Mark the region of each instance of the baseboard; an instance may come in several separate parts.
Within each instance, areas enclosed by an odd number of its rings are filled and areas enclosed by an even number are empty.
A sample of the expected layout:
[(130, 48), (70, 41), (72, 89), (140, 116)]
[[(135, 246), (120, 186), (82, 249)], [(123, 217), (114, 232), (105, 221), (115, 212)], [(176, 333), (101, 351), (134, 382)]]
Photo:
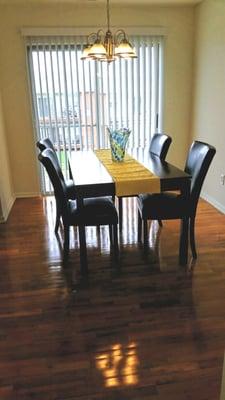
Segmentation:
[(0, 223), (2, 223), (6, 222), (12, 207), (17, 197), (18, 198), (40, 197), (40, 193), (38, 192), (21, 192), (19, 193), (15, 193), (15, 195), (10, 198), (7, 202), (3, 210), (2, 209), (3, 215), (0, 216)]
[(225, 355), (224, 357), (223, 368), (222, 372), (222, 376), (221, 387), (220, 400), (224, 400), (225, 398)]
[(0, 218), (0, 223), (2, 223), (6, 222), (13, 205), (15, 201), (16, 197), (14, 196), (13, 196), (9, 198), (7, 202), (3, 208), (2, 213), (3, 211), (3, 215)]
[(15, 197), (18, 198), (25, 198), (34, 197), (38, 197), (40, 196), (40, 192), (18, 192), (20, 193), (15, 193)]
[(216, 208), (221, 212), (224, 214), (225, 214), (225, 206), (206, 193), (204, 192), (202, 192), (201, 195), (201, 197), (212, 205)]

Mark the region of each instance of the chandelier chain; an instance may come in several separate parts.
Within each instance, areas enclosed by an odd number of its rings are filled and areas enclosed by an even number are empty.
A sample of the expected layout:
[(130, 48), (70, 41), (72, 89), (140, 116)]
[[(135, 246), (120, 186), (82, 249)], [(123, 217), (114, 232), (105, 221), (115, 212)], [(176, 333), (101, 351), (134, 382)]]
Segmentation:
[(108, 32), (110, 29), (110, 15), (109, 4), (109, 0), (107, 0), (107, 22)]

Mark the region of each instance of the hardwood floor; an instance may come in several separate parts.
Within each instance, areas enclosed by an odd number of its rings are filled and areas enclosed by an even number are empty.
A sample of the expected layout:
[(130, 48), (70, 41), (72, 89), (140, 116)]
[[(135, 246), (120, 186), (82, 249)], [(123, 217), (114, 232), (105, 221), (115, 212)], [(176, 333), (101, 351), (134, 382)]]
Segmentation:
[(202, 200), (199, 205), (196, 224), (198, 258), (195, 265), (190, 262), (187, 269), (178, 265), (179, 221), (165, 221), (161, 232), (156, 221), (152, 223), (149, 238), (149, 251), (146, 255), (137, 244), (137, 223), (135, 203), (129, 198), (124, 205), (124, 229), (120, 247), (121, 251), (120, 268), (116, 268), (110, 255), (108, 229), (102, 227), (98, 236), (95, 228), (87, 228), (89, 275), (86, 280), (80, 276), (77, 230), (72, 231), (70, 256), (68, 268), (62, 267), (59, 241), (54, 234), (54, 203), (52, 199), (18, 199), (6, 224), (0, 226), (0, 400), (39, 399), (46, 400), (219, 400), (225, 345), (225, 216)]

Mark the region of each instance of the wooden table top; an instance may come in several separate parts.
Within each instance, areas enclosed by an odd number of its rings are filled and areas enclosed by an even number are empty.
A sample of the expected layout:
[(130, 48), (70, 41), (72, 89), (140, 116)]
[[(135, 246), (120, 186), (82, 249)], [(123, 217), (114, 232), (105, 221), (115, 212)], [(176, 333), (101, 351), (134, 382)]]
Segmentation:
[[(77, 195), (86, 196), (90, 196), (115, 195), (115, 185), (111, 176), (92, 150), (72, 152), (70, 159), (71, 170), (76, 187)], [(159, 177), (160, 179), (161, 190), (183, 189), (184, 187), (189, 185), (190, 175), (189, 175), (180, 169), (169, 163), (161, 161), (157, 156), (153, 156), (147, 149), (137, 148), (139, 149), (128, 149), (127, 152), (153, 173)]]

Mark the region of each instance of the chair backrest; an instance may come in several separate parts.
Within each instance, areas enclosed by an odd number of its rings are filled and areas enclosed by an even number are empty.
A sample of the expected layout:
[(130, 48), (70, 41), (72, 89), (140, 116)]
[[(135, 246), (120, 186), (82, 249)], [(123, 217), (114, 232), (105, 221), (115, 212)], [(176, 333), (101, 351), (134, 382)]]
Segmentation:
[(54, 146), (52, 142), (49, 138), (46, 137), (46, 138), (40, 140), (36, 143), (37, 147), (41, 150), (39, 151), (43, 151), (48, 148), (52, 149), (54, 152), (55, 150)]
[(172, 139), (171, 137), (165, 134), (161, 133), (157, 133), (153, 135), (153, 136), (150, 143), (149, 152), (160, 158), (160, 160), (164, 161), (168, 152)]
[[(46, 137), (46, 138), (39, 140), (36, 144), (39, 149), (41, 152), (49, 148), (54, 151), (57, 156), (53, 143), (50, 139)], [(68, 158), (68, 166), (70, 179), (73, 180), (72, 172), (70, 162)], [(62, 176), (64, 180), (64, 176), (62, 174)]]
[(210, 165), (214, 156), (217, 150), (212, 146), (206, 143), (198, 141), (194, 141), (191, 146), (188, 155), (186, 162), (185, 168), (185, 172), (186, 172), (192, 176), (191, 181), (191, 198), (190, 200), (191, 204), (192, 212), (195, 213), (202, 186)]
[(56, 166), (57, 172), (62, 180), (65, 181), (65, 179), (61, 169), (60, 163), (59, 163), (57, 155), (55, 151), (54, 146), (53, 144), (49, 138), (45, 138), (40, 140), (36, 143), (37, 146), (40, 150), (42, 152), (47, 149), (51, 149), (54, 154), (54, 161)]
[(48, 148), (41, 152), (38, 156), (39, 161), (43, 164), (47, 172), (54, 189), (54, 193), (57, 200), (60, 205), (61, 211), (62, 211), (62, 215), (66, 213), (67, 209), (68, 202), (66, 192), (66, 186), (58, 160), (58, 159), (55, 153), (52, 149)]

